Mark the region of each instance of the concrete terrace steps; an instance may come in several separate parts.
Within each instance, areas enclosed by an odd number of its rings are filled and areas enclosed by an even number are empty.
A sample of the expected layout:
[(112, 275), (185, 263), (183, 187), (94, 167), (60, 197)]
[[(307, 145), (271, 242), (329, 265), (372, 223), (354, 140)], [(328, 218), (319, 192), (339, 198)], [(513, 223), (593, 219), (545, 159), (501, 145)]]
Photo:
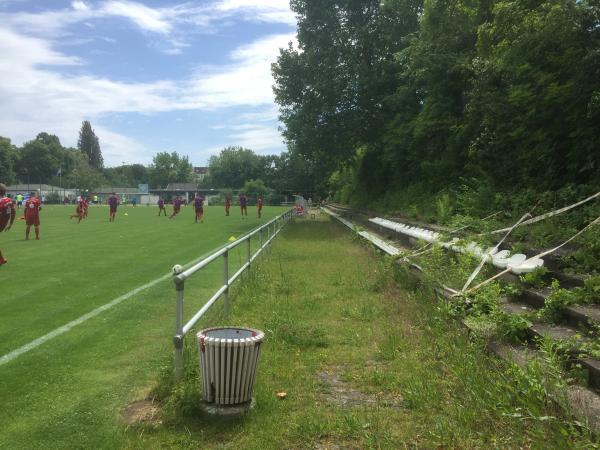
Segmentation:
[[(572, 275), (566, 274), (561, 271), (561, 258), (577, 248), (572, 246), (568, 246), (544, 257), (545, 265), (549, 270), (547, 278), (550, 280), (554, 278), (559, 280), (562, 287), (569, 288), (575, 287), (583, 285), (583, 278), (578, 275)], [(452, 232), (450, 228), (435, 224), (426, 223), (417, 220), (404, 217), (395, 216), (391, 217), (387, 217), (387, 220), (403, 223), (415, 228), (419, 228), (440, 233), (447, 233)], [(336, 203), (328, 205), (344, 216), (348, 215), (355, 218), (360, 217), (364, 220), (377, 216), (376, 212), (365, 210), (360, 210)], [(395, 236), (404, 245), (414, 245), (416, 239), (407, 237), (397, 232), (375, 224), (371, 223), (371, 227), (378, 229), (381, 234), (393, 240)], [(522, 250), (526, 255), (535, 255), (546, 249), (537, 249), (533, 247), (527, 247)], [(509, 237), (505, 242), (505, 247), (511, 247), (515, 242)]]
[[(586, 332), (593, 331), (596, 326), (600, 326), (600, 305), (592, 305), (571, 305), (563, 308), (563, 312), (564, 322), (572, 327), (579, 328)], [(543, 307), (547, 298), (551, 292), (550, 288), (546, 287), (540, 290), (529, 288), (524, 288), (517, 300), (534, 308), (539, 309)]]
[[(566, 401), (575, 415), (584, 419), (589, 424), (590, 428), (596, 432), (600, 432), (600, 396), (592, 389), (578, 385), (569, 385), (567, 389)], [(487, 349), (498, 357), (515, 364), (522, 368), (539, 357), (539, 353), (536, 349), (526, 345), (517, 345), (494, 342), (487, 343)], [(590, 380), (590, 385), (598, 387), (598, 383)], [(596, 372), (600, 372), (599, 366)], [(599, 363), (595, 360), (594, 364)]]
[[(523, 364), (537, 355), (538, 351), (535, 347), (537, 339), (547, 337), (560, 341), (574, 341), (585, 342), (591, 325), (600, 323), (600, 306), (588, 306), (575, 305), (565, 308), (564, 313), (567, 324), (552, 324), (536, 320), (529, 328), (528, 334), (533, 341), (517, 346), (495, 343), (491, 344), (490, 350), (506, 360)], [(600, 388), (600, 361), (580, 354), (575, 346), (569, 353), (570, 365), (579, 364), (588, 372), (588, 385), (591, 389), (578, 386), (569, 386), (568, 391), (569, 402), (579, 416), (585, 417), (595, 430), (600, 432), (600, 397), (593, 391)], [(503, 299), (501, 307), (506, 313), (519, 315), (534, 313), (543, 306), (551, 290), (547, 288), (539, 290), (524, 287), (517, 299)], [(395, 232), (369, 220), (369, 216), (345, 207), (337, 207), (336, 212), (341, 216), (350, 217), (366, 228), (375, 229), (381, 235), (389, 235)], [(560, 279), (562, 285), (579, 286), (583, 284), (581, 278), (571, 277), (551, 270), (548, 277)], [(435, 291), (441, 298), (450, 299), (455, 292), (443, 286), (436, 286)], [(505, 281), (523, 286), (519, 276), (508, 272), (502, 277)], [(420, 278), (423, 270), (417, 264), (411, 263), (408, 268)], [(416, 239), (404, 235), (403, 243), (409, 248), (417, 243)], [(412, 227), (419, 231), (426, 230), (420, 227)]]

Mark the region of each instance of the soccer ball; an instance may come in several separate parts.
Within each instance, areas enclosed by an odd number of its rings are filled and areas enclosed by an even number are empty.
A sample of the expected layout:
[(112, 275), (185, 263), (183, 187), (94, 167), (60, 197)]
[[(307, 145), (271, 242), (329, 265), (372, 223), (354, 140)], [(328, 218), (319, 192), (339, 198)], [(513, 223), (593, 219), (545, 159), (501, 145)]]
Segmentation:
[(173, 265), (172, 272), (175, 275), (177, 275), (183, 272), (183, 267), (180, 265), (178, 264), (174, 266)]

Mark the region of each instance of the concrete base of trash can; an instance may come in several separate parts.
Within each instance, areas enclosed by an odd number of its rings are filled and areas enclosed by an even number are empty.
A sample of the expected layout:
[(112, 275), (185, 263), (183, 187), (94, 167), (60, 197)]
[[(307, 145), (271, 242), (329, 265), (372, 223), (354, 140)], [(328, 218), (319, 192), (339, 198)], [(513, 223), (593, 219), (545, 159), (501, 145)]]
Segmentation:
[(231, 417), (236, 417), (241, 416), (245, 414), (250, 411), (254, 407), (256, 402), (253, 396), (251, 401), (239, 404), (233, 405), (219, 405), (212, 403), (201, 401), (200, 406), (204, 413), (216, 416)]

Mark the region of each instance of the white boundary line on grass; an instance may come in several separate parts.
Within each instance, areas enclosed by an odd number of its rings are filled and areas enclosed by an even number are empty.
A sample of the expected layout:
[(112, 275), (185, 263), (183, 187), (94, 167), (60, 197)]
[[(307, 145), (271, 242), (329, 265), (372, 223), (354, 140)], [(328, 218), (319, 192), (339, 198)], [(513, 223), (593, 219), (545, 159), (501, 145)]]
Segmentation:
[[(76, 326), (123, 302), (138, 293), (172, 277), (171, 272), (134, 289), (93, 310), (42, 336), (0, 357), (0, 366), (9, 362), (52, 339), (69, 331)], [(189, 266), (228, 245), (224, 244), (206, 253), (200, 257), (188, 262), (185, 267)]]

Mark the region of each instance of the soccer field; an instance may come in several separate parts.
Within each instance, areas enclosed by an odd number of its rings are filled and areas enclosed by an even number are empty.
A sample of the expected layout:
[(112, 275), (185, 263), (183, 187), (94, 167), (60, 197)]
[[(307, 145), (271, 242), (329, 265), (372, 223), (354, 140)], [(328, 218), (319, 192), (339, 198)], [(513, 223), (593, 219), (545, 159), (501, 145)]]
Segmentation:
[[(75, 207), (47, 206), (41, 212), (41, 241), (25, 241), (25, 223), (17, 219), (11, 231), (0, 234), (0, 248), (10, 263), (0, 267), (1, 292), (0, 297), (0, 358), (122, 296), (150, 283), (149, 287), (35, 348), (0, 365), (0, 424), (0, 448), (44, 448), (72, 447), (75, 442), (88, 448), (111, 448), (121, 439), (114, 435), (120, 409), (159, 375), (160, 366), (168, 362), (172, 351), (171, 337), (174, 332), (175, 291), (168, 273), (173, 264), (188, 264), (225, 243), (230, 236), (238, 237), (286, 210), (278, 207), (265, 207), (261, 219), (256, 218), (256, 208), (250, 208), (248, 218), (242, 219), (236, 209), (226, 218), (222, 207), (205, 207), (205, 222), (195, 224), (192, 207), (182, 208), (181, 214), (172, 220), (157, 216), (157, 207), (120, 207), (116, 221), (109, 224), (107, 206), (90, 207), (89, 217), (80, 224), (68, 219)], [(222, 267), (219, 263), (200, 273), (186, 287), (186, 318), (203, 303), (222, 280)], [(242, 253), (230, 255), (231, 270), (242, 263)]]

